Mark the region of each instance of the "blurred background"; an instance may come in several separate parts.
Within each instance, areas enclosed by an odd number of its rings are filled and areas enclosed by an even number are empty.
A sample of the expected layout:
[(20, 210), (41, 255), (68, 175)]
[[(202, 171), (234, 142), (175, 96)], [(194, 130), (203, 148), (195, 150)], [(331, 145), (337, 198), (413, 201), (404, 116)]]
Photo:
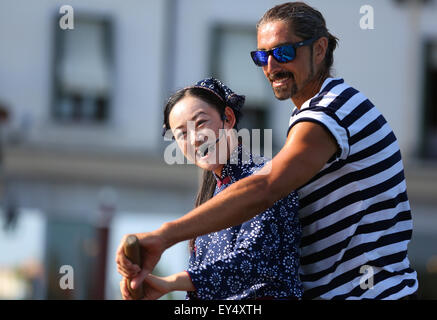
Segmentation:
[[(108, 1), (0, 0), (0, 299), (120, 299), (119, 286), (120, 277), (116, 270), (115, 251), (123, 235), (127, 233), (151, 231), (165, 222), (181, 216), (193, 207), (199, 173), (193, 165), (169, 166), (164, 162), (163, 151), (168, 144), (161, 136), (163, 106), (170, 93), (207, 76), (218, 77), (247, 99), (242, 127), (273, 129), (274, 155), (284, 142), (289, 117), (293, 106), (290, 101), (276, 101), (260, 69), (253, 65), (248, 52), (256, 48), (256, 21), (270, 8), (281, 1), (222, 0), (218, 1), (175, 0), (142, 0)], [(346, 0), (319, 1), (306, 1), (321, 11), (331, 32), (341, 40), (335, 54), (335, 74), (364, 93), (382, 111), (397, 135), (403, 156), (414, 223), (413, 238), (409, 247), (410, 261), (419, 274), (420, 298), (437, 300), (437, 1), (401, 0)], [(188, 246), (186, 242), (175, 246), (165, 253), (156, 269), (157, 274), (166, 275), (184, 270), (188, 261)], [(374, 29), (360, 29), (360, 7), (370, 4), (374, 11)], [(70, 5), (74, 10), (74, 29), (63, 30), (60, 25), (62, 5)], [(59, 283), (63, 274), (59, 269), (66, 264), (74, 269), (74, 289), (61, 289)], [(184, 299), (184, 291), (167, 295), (163, 299)]]

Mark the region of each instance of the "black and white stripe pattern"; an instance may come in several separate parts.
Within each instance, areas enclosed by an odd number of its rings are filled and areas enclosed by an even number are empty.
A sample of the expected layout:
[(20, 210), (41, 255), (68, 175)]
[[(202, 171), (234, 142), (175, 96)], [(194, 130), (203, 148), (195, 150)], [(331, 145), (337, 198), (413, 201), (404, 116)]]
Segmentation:
[[(333, 161), (327, 163), (314, 178), (298, 190), (300, 198), (300, 214), (302, 225), (301, 258), (301, 277), (304, 287), (304, 297), (311, 299), (317, 298), (328, 299), (397, 299), (416, 292), (418, 285), (416, 272), (411, 269), (407, 254), (407, 246), (412, 236), (412, 222), (400, 150), (394, 133), (384, 118), (374, 105), (360, 92), (344, 83), (342, 79), (328, 78), (317, 95), (303, 104), (300, 110), (295, 108), (290, 119), (289, 131), (297, 122), (311, 121), (322, 125), (332, 134), (338, 145), (338, 153)], [(370, 266), (373, 273), (373, 285), (371, 290), (361, 283), (365, 280), (363, 266)]]

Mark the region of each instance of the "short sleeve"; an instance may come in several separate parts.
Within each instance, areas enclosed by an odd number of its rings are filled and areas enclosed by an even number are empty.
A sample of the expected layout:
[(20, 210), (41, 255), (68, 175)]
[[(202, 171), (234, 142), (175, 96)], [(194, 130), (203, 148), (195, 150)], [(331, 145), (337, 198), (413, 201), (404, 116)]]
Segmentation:
[(318, 110), (304, 109), (299, 112), (295, 115), (290, 118), (288, 132), (287, 130), (287, 135), (293, 126), (300, 122), (313, 122), (319, 124), (325, 128), (332, 135), (336, 142), (338, 147), (338, 152), (336, 156), (337, 159), (346, 159), (349, 155), (350, 146), (349, 145), (349, 137), (348, 130), (341, 125), (339, 120), (335, 113), (329, 112), (329, 108), (323, 108), (323, 112), (320, 107)]

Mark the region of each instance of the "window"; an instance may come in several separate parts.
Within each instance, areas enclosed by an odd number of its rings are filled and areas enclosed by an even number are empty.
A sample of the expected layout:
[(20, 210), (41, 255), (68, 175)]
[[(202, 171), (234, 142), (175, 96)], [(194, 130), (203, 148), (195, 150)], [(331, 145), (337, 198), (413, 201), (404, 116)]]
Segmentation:
[(424, 109), (424, 122), (422, 136), (423, 136), (422, 151), (421, 153), (424, 158), (437, 159), (437, 91), (434, 89), (437, 88), (437, 40), (429, 41), (425, 44), (425, 64)]
[(261, 150), (264, 150), (263, 143), (264, 142), (263, 129), (268, 129), (270, 124), (269, 117), (269, 113), (267, 109), (268, 100), (265, 98), (270, 96), (270, 89), (262, 71), (254, 65), (250, 56), (250, 51), (256, 49), (257, 44), (256, 37), (256, 29), (252, 26), (217, 25), (212, 28), (211, 47), (211, 75), (221, 80), (235, 92), (246, 96), (246, 100), (243, 112), (243, 116), (239, 124), (238, 128), (257, 129), (261, 129)]
[(102, 18), (75, 16), (74, 30), (63, 30), (57, 28), (55, 43), (54, 96), (52, 115), (58, 122), (83, 123), (103, 123), (108, 120), (110, 108), (112, 60), (111, 31), (109, 19)]

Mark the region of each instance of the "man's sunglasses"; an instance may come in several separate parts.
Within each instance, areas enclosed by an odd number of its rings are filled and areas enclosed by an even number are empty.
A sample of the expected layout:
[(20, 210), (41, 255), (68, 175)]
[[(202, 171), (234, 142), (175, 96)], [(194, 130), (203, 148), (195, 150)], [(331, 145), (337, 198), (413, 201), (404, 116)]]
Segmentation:
[(277, 47), (270, 50), (259, 50), (251, 52), (251, 56), (254, 62), (258, 66), (264, 66), (268, 64), (268, 58), (271, 54), (279, 63), (286, 63), (292, 61), (295, 57), (297, 48), (308, 45), (310, 45), (319, 38), (313, 38), (292, 44), (285, 44)]

